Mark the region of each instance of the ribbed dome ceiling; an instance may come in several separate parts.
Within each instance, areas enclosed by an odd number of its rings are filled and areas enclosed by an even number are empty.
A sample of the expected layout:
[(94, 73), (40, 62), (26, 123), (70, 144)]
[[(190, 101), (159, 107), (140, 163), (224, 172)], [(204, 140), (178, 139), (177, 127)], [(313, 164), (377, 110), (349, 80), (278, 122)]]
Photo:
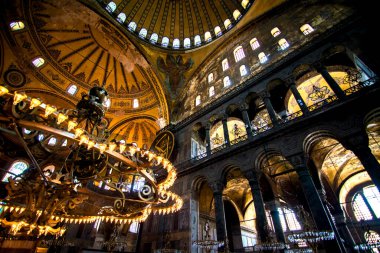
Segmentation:
[[(171, 0), (121, 0), (107, 1), (98, 0), (101, 6), (132, 33), (139, 38), (157, 46), (166, 48), (183, 49), (192, 48), (207, 44), (224, 34), (235, 25), (248, 10), (252, 4), (253, 0)], [(168, 44), (166, 44), (167, 40), (165, 37), (169, 39)], [(199, 35), (199, 41), (196, 36)]]

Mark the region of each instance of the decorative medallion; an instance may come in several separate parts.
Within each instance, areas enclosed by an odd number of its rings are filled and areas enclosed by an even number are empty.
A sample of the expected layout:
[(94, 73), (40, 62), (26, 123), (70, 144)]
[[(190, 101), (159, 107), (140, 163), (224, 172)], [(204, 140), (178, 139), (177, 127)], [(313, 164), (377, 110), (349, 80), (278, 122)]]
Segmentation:
[(6, 83), (8, 85), (14, 88), (19, 88), (24, 86), (26, 82), (26, 77), (24, 73), (19, 70), (15, 69), (8, 69), (4, 74), (4, 76), (3, 76)]
[(169, 158), (172, 153), (174, 146), (174, 134), (169, 131), (163, 131), (157, 135), (150, 148), (150, 150), (155, 152), (161, 155), (162, 157)]

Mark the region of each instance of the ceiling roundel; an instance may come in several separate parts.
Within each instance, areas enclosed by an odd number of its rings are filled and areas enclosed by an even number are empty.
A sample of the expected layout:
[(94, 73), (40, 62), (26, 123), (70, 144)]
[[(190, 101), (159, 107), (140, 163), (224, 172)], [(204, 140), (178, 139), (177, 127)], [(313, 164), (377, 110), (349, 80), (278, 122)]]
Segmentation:
[(138, 38), (149, 43), (159, 47), (178, 50), (185, 49), (196, 48), (210, 43), (227, 32), (238, 23), (247, 12), (252, 5), (253, 0), (235, 0), (231, 1), (221, 0), (160, 0), (156, 1), (146, 0), (98, 0), (99, 6), (105, 10), (108, 14)]

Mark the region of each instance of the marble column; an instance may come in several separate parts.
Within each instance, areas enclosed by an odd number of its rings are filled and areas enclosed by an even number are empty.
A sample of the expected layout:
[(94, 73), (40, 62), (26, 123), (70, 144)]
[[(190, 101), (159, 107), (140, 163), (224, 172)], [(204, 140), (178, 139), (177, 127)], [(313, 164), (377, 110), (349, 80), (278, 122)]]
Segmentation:
[(223, 125), (224, 139), (226, 147), (229, 147), (230, 146), (229, 133), (227, 123), (228, 116), (227, 115), (223, 115), (222, 122)]
[(273, 126), (277, 126), (278, 124), (278, 120), (276, 114), (276, 113), (270, 100), (270, 94), (267, 92), (262, 92), (264, 93), (260, 94), (261, 98), (262, 98), (269, 115), (272, 122)]
[(211, 154), (211, 147), (210, 132), (210, 126), (211, 128), (210, 124), (207, 124), (205, 128), (206, 135), (205, 139), (206, 137), (206, 148), (207, 156), (210, 156)]
[(295, 84), (295, 82), (293, 78), (289, 78), (287, 81), (287, 85), (292, 93), (303, 114), (305, 115), (305, 114), (309, 113), (309, 110), (307, 106), (299, 92)]
[(218, 181), (216, 181), (212, 183), (211, 182), (210, 186), (213, 192), (214, 199), (215, 213), (216, 226), (217, 234), (217, 240), (220, 241), (224, 241), (224, 247), (219, 247), (218, 252), (228, 252), (228, 244), (227, 231), (225, 217), (224, 205), (223, 200), (223, 195), (222, 197), (224, 187), (222, 183)]
[(252, 169), (244, 173), (249, 182), (253, 199), (256, 215), (256, 230), (258, 233), (261, 242), (267, 242), (269, 239), (269, 227), (267, 221), (264, 203), (258, 179), (257, 172)]
[(280, 204), (277, 200), (272, 200), (274, 201), (267, 202), (266, 205), (270, 211), (271, 217), (272, 217), (273, 225), (275, 230), (276, 238), (278, 242), (284, 242), (285, 244), (285, 238), (283, 228), (281, 222), (279, 213), (278, 209), (281, 205)]
[(374, 183), (380, 191), (380, 165), (376, 157), (372, 154), (371, 150), (368, 145), (369, 145), (369, 141), (367, 133), (363, 130), (355, 134), (344, 138), (341, 141), (341, 142), (345, 148), (351, 150), (355, 154), (362, 164), (365, 169), (368, 173)]
[[(288, 159), (294, 167), (296, 169), (302, 189), (304, 193), (307, 198), (306, 199), (317, 230), (322, 230), (334, 231), (337, 230), (333, 228), (334, 224), (331, 222), (331, 218), (329, 218), (321, 199), (310, 174), (307, 166), (306, 159), (303, 153), (288, 158)], [(345, 248), (338, 234), (333, 241), (325, 241), (324, 246), (333, 252), (346, 252)]]
[(335, 80), (330, 74), (324, 65), (318, 62), (319, 63), (314, 64), (314, 68), (316, 69), (318, 73), (320, 73), (330, 87), (334, 92), (339, 99), (345, 99), (346, 97), (345, 93), (344, 92), (339, 85)]
[(240, 107), (240, 111), (242, 112), (243, 120), (245, 124), (246, 129), (248, 138), (252, 138), (253, 136), (252, 131), (252, 127), (248, 113), (248, 105), (244, 103)]

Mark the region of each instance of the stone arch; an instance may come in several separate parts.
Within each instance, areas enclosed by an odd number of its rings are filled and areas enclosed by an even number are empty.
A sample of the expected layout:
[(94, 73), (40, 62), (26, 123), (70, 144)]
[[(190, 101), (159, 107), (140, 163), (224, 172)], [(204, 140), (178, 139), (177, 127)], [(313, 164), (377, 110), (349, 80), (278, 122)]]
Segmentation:
[(296, 80), (303, 76), (312, 70), (312, 67), (308, 64), (301, 64), (297, 66), (292, 70), (292, 75), (295, 80)]
[(286, 93), (287, 95), (289, 89), (288, 88), (285, 81), (279, 78), (278, 78), (271, 80), (267, 83), (266, 88), (266, 89), (270, 96), (270, 100), (275, 111), (279, 114), (284, 113), (286, 110), (285, 101)]

